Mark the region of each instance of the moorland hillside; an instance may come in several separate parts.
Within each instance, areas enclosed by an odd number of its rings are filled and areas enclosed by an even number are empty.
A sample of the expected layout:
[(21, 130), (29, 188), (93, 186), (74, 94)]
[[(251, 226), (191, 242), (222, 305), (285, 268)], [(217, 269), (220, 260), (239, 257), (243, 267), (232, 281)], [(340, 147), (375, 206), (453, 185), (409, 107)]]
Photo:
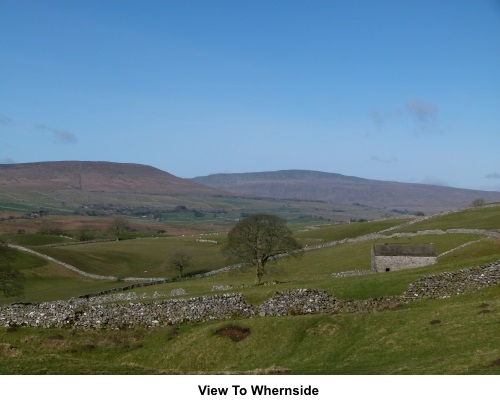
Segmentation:
[(265, 198), (270, 198), (300, 200), (317, 200), (340, 204), (358, 204), (381, 208), (419, 210), (427, 212), (437, 212), (467, 207), (474, 199), (481, 198), (487, 202), (500, 201), (500, 192), (472, 190), (433, 185), (373, 180), (340, 174), (301, 170), (281, 170), (283, 171), (249, 173), (219, 174), (193, 178), (192, 180), (204, 185), (229, 192)]
[(40, 190), (66, 190), (70, 189), (84, 191), (141, 193), (154, 194), (205, 195), (209, 196), (219, 194), (221, 192), (191, 181), (177, 177), (169, 173), (153, 167), (139, 164), (90, 161), (58, 161), (15, 164), (0, 164), (0, 188), (5, 189)]

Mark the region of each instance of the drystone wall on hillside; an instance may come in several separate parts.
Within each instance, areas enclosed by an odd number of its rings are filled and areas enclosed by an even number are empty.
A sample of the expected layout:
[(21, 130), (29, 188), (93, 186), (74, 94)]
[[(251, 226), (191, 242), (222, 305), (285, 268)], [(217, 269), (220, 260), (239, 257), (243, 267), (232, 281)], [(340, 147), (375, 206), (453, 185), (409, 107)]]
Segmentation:
[(134, 303), (93, 304), (91, 300), (83, 299), (75, 299), (67, 301), (59, 301), (43, 303), (36, 305), (14, 305), (0, 308), (0, 324), (4, 326), (61, 327), (73, 327), (79, 329), (103, 328), (116, 329), (138, 326), (154, 326), (187, 322), (197, 322), (215, 319), (219, 320), (250, 316), (254, 314), (253, 307), (244, 301), (242, 294), (223, 294), (196, 298)]
[(355, 269), (355, 270), (346, 271), (337, 273), (332, 273), (331, 276), (333, 278), (343, 278), (371, 274), (375, 273), (375, 272), (371, 270)]
[(0, 325), (5, 327), (20, 326), (45, 327), (70, 327), (82, 329), (95, 329), (104, 328), (117, 329), (138, 326), (150, 327), (169, 324), (261, 316), (281, 316), (320, 313), (343, 313), (379, 311), (395, 307), (416, 300), (428, 298), (445, 298), (450, 296), (474, 291), (500, 283), (500, 260), (491, 264), (453, 272), (449, 272), (423, 277), (410, 285), (403, 295), (362, 300), (340, 300), (321, 290), (304, 289), (276, 292), (274, 296), (257, 307), (250, 305), (240, 293), (181, 299), (135, 303), (122, 301), (141, 298), (161, 298), (160, 293), (150, 297), (143, 296), (139, 297), (134, 293), (122, 294), (86, 299), (76, 299), (36, 304), (19, 304), (0, 307)]
[(487, 265), (479, 266), (469, 269), (465, 269), (454, 272), (446, 272), (434, 275), (424, 276), (408, 287), (403, 296), (406, 299), (441, 298), (445, 298), (454, 295), (473, 292), (486, 287), (500, 284), (500, 261)]

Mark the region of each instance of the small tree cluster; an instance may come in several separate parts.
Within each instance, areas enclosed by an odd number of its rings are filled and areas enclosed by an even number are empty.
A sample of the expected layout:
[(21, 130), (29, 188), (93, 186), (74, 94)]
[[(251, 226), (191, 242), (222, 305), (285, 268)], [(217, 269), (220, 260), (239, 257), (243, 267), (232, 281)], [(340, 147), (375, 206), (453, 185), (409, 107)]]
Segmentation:
[(53, 221), (46, 220), (42, 220), (38, 231), (40, 234), (51, 235), (59, 235), (63, 234), (62, 228), (61, 228), (59, 224)]
[(109, 231), (115, 236), (117, 241), (120, 240), (121, 236), (126, 232), (129, 227), (129, 224), (127, 220), (123, 217), (114, 217), (109, 227)]
[(484, 198), (477, 198), (472, 201), (472, 206), (475, 207), (479, 207), (485, 205), (485, 203), (486, 203)]

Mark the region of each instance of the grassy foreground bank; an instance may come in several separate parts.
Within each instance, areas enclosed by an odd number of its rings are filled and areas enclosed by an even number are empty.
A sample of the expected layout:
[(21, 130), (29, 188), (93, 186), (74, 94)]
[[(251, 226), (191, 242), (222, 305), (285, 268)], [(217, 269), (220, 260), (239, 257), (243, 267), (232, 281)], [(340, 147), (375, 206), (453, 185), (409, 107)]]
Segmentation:
[[(367, 314), (315, 315), (303, 315), (278, 318), (259, 318), (220, 322), (212, 322), (146, 329), (76, 331), (69, 329), (42, 329), (20, 328), (0, 329), (0, 373), (7, 374), (291, 374), (500, 374), (500, 286), (493, 286), (475, 293), (437, 300), (425, 300), (401, 306), (393, 310)], [(229, 326), (238, 327), (246, 332), (243, 340), (235, 341), (219, 331)]]

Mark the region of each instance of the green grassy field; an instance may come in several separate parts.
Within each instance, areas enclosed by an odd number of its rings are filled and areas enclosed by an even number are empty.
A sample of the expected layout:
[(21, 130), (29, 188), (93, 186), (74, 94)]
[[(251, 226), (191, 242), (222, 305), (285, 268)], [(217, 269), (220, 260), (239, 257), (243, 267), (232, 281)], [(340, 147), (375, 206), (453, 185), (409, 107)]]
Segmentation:
[[(500, 306), (500, 285), (476, 293), (439, 300), (420, 301), (391, 310), (367, 314), (315, 315), (275, 318), (260, 318), (227, 322), (212, 322), (148, 329), (140, 328), (116, 331), (75, 331), (68, 329), (0, 329), (0, 373), (5, 374), (262, 374), (270, 373), (303, 374), (500, 374), (500, 343), (498, 333)], [(237, 342), (217, 334), (217, 330), (230, 325), (251, 329), (247, 339)]]
[[(423, 300), (382, 312), (365, 314), (307, 315), (273, 318), (237, 319), (232, 322), (212, 322), (145, 329), (140, 328), (116, 331), (76, 331), (68, 329), (0, 329), (0, 373), (9, 374), (204, 374), (246, 373), (331, 374), (500, 374), (500, 340), (498, 333), (500, 322), (500, 286), (493, 286), (475, 293), (438, 300)], [(231, 286), (230, 292), (241, 292), (247, 301), (255, 305), (271, 297), (276, 291), (303, 288), (323, 289), (341, 299), (363, 299), (400, 294), (419, 277), (489, 263), (500, 259), (500, 240), (482, 235), (453, 233), (380, 239), (381, 242), (434, 243), (438, 254), (458, 249), (439, 258), (437, 264), (416, 269), (343, 278), (332, 278), (332, 273), (370, 268), (370, 250), (375, 240), (347, 243), (306, 252), (298, 259), (279, 260), (269, 266), (264, 282), (277, 281), (255, 287), (252, 269), (220, 273), (209, 277), (183, 280), (136, 289), (137, 294), (159, 292), (169, 297), (172, 289), (185, 288), (188, 297), (214, 294), (213, 286)], [(142, 238), (131, 240), (52, 247), (44, 246), (61, 240), (33, 235), (13, 235), (15, 241), (92, 273), (121, 277), (163, 277), (176, 276), (165, 269), (165, 259), (169, 252), (182, 247), (194, 256), (194, 265), (186, 271), (188, 275), (224, 267), (228, 264), (221, 251), (226, 235), (220, 234), (161, 238)], [(82, 277), (56, 264), (21, 252), (15, 266), (23, 272), (26, 288), (25, 301), (36, 302), (61, 299), (127, 285), (123, 282), (100, 281)], [(405, 223), (409, 219), (390, 219), (382, 221), (317, 226), (293, 224), (295, 235), (303, 245), (316, 245), (382, 231), (392, 226)], [(404, 232), (431, 229), (453, 229), (462, 228), (495, 230), (500, 228), (500, 207), (484, 207), (432, 218), (400, 229)], [(216, 332), (229, 324), (249, 328), (252, 332), (244, 341), (234, 342)], [(212, 240), (218, 243), (202, 242), (198, 239)], [(0, 303), (12, 302), (3, 298)]]
[[(36, 250), (90, 273), (121, 278), (131, 277), (150, 278), (174, 278), (178, 275), (166, 268), (166, 256), (180, 247), (193, 256), (193, 265), (184, 272), (187, 276), (225, 267), (228, 263), (220, 250), (226, 235), (221, 235), (175, 237), (171, 238), (151, 238), (53, 247), (33, 246)], [(370, 270), (370, 254), (373, 241), (355, 242), (307, 252), (297, 260), (281, 260), (269, 265), (265, 281), (280, 280), (282, 288), (298, 288), (318, 286), (330, 290), (346, 283), (346, 279), (337, 279), (336, 283), (332, 283), (331, 273), (360, 269)], [(246, 271), (236, 271), (213, 276), (206, 280), (188, 280), (178, 283), (189, 291), (196, 291), (196, 294), (210, 293), (212, 285), (253, 285), (253, 273), (250, 269)], [(392, 239), (383, 239), (379, 241), (416, 242), (430, 242), (435, 244), (438, 254), (459, 246), (467, 242), (480, 239), (481, 235), (451, 234), (449, 235), (434, 235)], [(44, 268), (26, 273), (27, 280), (26, 299), (30, 301), (39, 301), (47, 299), (46, 293), (42, 300), (30, 286), (36, 287), (38, 281), (30, 282), (31, 277), (37, 280), (50, 278)], [(450, 259), (443, 257), (439, 264), (428, 269), (429, 273), (437, 271)], [(408, 279), (396, 274), (395, 279), (400, 280), (399, 289), (404, 289)], [(64, 297), (55, 290), (53, 299), (67, 298), (67, 290), (62, 290)], [(88, 282), (79, 290), (77, 295), (87, 294)], [(373, 289), (373, 296), (383, 295), (384, 289)], [(473, 251), (486, 242), (480, 242), (469, 248)], [(303, 231), (298, 237), (311, 240)], [(335, 238), (326, 236), (320, 241), (328, 241)], [(213, 240), (219, 243), (202, 242), (198, 240)], [(169, 285), (162, 287), (157, 285), (158, 289), (173, 288)], [(420, 274), (420, 270), (415, 270), (410, 274)], [(455, 260), (455, 265), (466, 265)], [(67, 270), (61, 269), (65, 273), (72, 273)], [(336, 226), (328, 228), (335, 231)], [(356, 233), (361, 232), (358, 225)], [(387, 290), (392, 294), (394, 289)], [(354, 298), (359, 297), (359, 291)], [(368, 229), (373, 229), (367, 224)]]
[[(384, 211), (378, 208), (355, 205), (342, 205), (319, 201), (281, 200), (223, 196), (197, 196), (146, 194), (118, 192), (94, 192), (71, 189), (63, 190), (12, 190), (0, 191), (0, 211), (8, 211), (17, 216), (27, 213), (43, 210), (55, 215), (94, 215), (108, 211), (106, 215), (131, 212), (139, 210), (151, 214), (161, 212), (164, 221), (174, 226), (179, 225), (229, 225), (243, 215), (262, 212), (270, 213), (282, 216), (292, 223), (343, 221), (353, 218), (374, 219), (380, 217)], [(179, 205), (187, 208), (187, 212), (179, 212), (175, 210)], [(194, 216), (195, 210), (204, 216)]]
[[(439, 259), (438, 264), (421, 269), (379, 277), (375, 275), (344, 279), (331, 279), (331, 273), (370, 268), (370, 253), (372, 244), (378, 240), (374, 240), (339, 245), (306, 252), (297, 260), (281, 260), (270, 264), (264, 281), (277, 280), (282, 283), (275, 286), (253, 288), (254, 276), (252, 270), (223, 273), (209, 278), (176, 282), (175, 286), (184, 288), (192, 295), (210, 294), (213, 285), (245, 286), (245, 292), (252, 300), (265, 299), (277, 289), (304, 288), (309, 287), (322, 288), (343, 298), (364, 298), (401, 293), (407, 285), (421, 275), (467, 267), (477, 262), (494, 261), (500, 249), (495, 241), (483, 241), (472, 244)], [(176, 278), (176, 274), (166, 268), (166, 259), (170, 253), (181, 247), (193, 256), (193, 265), (186, 270), (185, 275), (196, 274), (225, 267), (228, 263), (221, 250), (226, 237), (224, 233), (178, 237), (153, 237), (107, 242), (50, 247), (44, 245), (60, 242), (68, 242), (68, 238), (49, 235), (19, 234), (3, 236), (13, 242), (22, 244), (90, 273), (121, 278), (129, 277), (150, 278)], [(77, 296), (102, 289), (114, 288), (116, 283), (83, 279), (66, 269), (52, 264), (48, 266), (25, 266), (26, 292), (24, 299), (31, 302), (43, 301), (49, 299), (67, 299), (70, 292)], [(303, 246), (311, 246), (382, 231), (391, 227), (407, 223), (409, 219), (389, 219), (370, 222), (316, 226), (292, 225), (296, 236)], [(417, 224), (422, 227), (426, 224), (433, 230), (437, 220), (449, 229), (478, 224), (488, 224), (490, 228), (500, 226), (497, 214), (500, 208), (486, 208), (471, 210), (453, 214), (432, 218)], [(444, 234), (380, 239), (379, 242), (435, 243), (438, 255), (468, 242), (483, 239), (483, 235), (467, 234)], [(173, 284), (153, 287), (164, 293), (169, 293)], [(411, 225), (400, 230), (405, 232), (415, 225)], [(199, 240), (210, 240), (218, 243), (203, 242)], [(20, 255), (26, 259), (31, 255)], [(65, 283), (72, 285), (64, 289)], [(7, 303), (4, 298), (0, 302)]]
[(493, 206), (486, 206), (478, 208), (473, 208), (445, 215), (433, 217), (428, 220), (414, 224), (404, 228), (404, 232), (413, 232), (432, 229), (439, 229), (443, 230), (452, 229), (459, 229), (463, 228), (468, 229), (480, 229), (500, 231), (500, 214), (499, 205)]

